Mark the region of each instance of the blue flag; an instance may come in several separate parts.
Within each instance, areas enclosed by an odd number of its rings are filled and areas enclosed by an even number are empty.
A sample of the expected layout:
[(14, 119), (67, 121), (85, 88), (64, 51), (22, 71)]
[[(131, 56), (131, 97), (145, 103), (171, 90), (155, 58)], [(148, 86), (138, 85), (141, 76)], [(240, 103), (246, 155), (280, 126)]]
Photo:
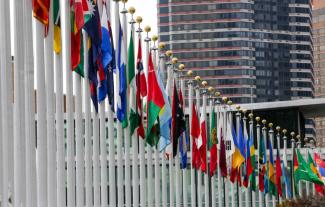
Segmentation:
[(125, 50), (124, 44), (125, 44), (123, 40), (123, 32), (120, 23), (119, 28), (118, 51), (118, 70), (119, 90), (119, 95), (120, 99), (117, 106), (117, 117), (120, 122), (123, 122), (123, 127), (124, 129), (127, 125), (127, 96), (126, 98), (127, 93), (127, 89), (126, 70), (126, 60), (125, 53), (124, 48)]
[(180, 139), (179, 140), (180, 157), (181, 163), (181, 169), (186, 169), (187, 165), (187, 147), (189, 143), (189, 139), (188, 132), (186, 131), (184, 131)]
[(292, 198), (291, 186), (291, 182), (289, 178), (288, 179), (288, 174), (283, 161), (281, 161), (282, 167), (282, 174), (284, 178), (285, 186), (287, 190), (287, 194), (286, 197), (288, 198)]

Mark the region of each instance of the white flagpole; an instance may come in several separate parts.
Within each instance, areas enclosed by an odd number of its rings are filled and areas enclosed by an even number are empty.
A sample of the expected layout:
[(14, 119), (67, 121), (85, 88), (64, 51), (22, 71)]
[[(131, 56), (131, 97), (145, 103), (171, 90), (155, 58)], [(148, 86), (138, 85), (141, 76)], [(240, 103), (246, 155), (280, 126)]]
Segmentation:
[[(197, 203), (199, 207), (202, 207), (202, 176), (202, 172), (199, 168), (199, 170), (197, 170)], [(200, 82), (197, 82), (197, 85), (195, 89), (196, 101), (198, 112), (198, 117), (200, 117), (200, 111), (201, 113), (200, 106), (200, 86)]]
[[(220, 136), (221, 132), (219, 127), (221, 120), (221, 113), (222, 113), (220, 105), (220, 101), (217, 99), (217, 115), (217, 119), (216, 117), (218, 127), (217, 128), (217, 136), (218, 140), (217, 149), (218, 161), (220, 157), (220, 148), (221, 138)], [(223, 197), (222, 192), (222, 184), (220, 163), (218, 162), (217, 170), (218, 182), (218, 207), (222, 207), (223, 202), (222, 197)], [(220, 96), (220, 92), (215, 94), (217, 95), (217, 98), (218, 98)]]
[[(245, 189), (245, 206), (248, 207), (250, 206), (250, 188), (248, 184), (247, 188), (243, 188)], [(247, 134), (247, 139), (249, 139), (249, 136), (247, 132), (247, 127), (248, 129), (247, 124), (250, 124), (246, 122), (248, 121), (247, 120), (246, 113), (248, 111), (244, 110), (243, 111), (243, 115), (244, 115), (242, 119), (243, 120), (244, 132), (245, 133)], [(251, 148), (247, 149), (250, 150), (250, 149)], [(243, 167), (242, 169), (244, 169)], [(249, 181), (248, 182), (249, 184)]]
[[(9, 158), (10, 148), (10, 142), (9, 137), (12, 137), (12, 132), (10, 129), (10, 123), (12, 115), (12, 92), (12, 82), (10, 81), (12, 77), (12, 73), (7, 69), (12, 67), (11, 56), (11, 46), (10, 48), (11, 40), (10, 42), (11, 36), (8, 30), (2, 29), (0, 33), (1, 37), (0, 39), (1, 43), (1, 49), (0, 47), (1, 55), (1, 59), (0, 63), (1, 65), (0, 69), (1, 73), (1, 82), (0, 80), (2, 98), (1, 101), (1, 106), (2, 114), (1, 118), (2, 124), (2, 153), (1, 157), (3, 166), (2, 177), (3, 182), (1, 187), (2, 189), (2, 198), (3, 206), (8, 206), (9, 191), (11, 182), (10, 181), (10, 163)], [(1, 1), (0, 4), (1, 9), (0, 16), (0, 20), (1, 28), (10, 28), (10, 14), (9, 1)]]
[(44, 61), (44, 43), (43, 39), (44, 33), (44, 25), (34, 18), (35, 35), (34, 37), (36, 47), (34, 56), (35, 60), (35, 67), (37, 74), (36, 81), (37, 89), (37, 97), (36, 101), (37, 113), (37, 155), (37, 178), (38, 206), (47, 206), (47, 168), (46, 135), (46, 103), (45, 84)]
[[(265, 125), (264, 126), (262, 129), (263, 136), (265, 140), (264, 139), (264, 143), (267, 144), (267, 129)], [(269, 194), (268, 192), (265, 196), (265, 206), (268, 207), (269, 207), (270, 201)], [(265, 148), (266, 150), (267, 148), (267, 146), (266, 144)]]
[[(287, 140), (288, 140), (286, 135), (287, 131), (288, 130), (284, 129), (282, 130), (283, 136), (283, 151), (282, 153), (284, 165), (285, 171), (286, 172), (287, 168), (286, 170), (287, 166)], [(291, 189), (291, 186), (286, 186), (285, 184), (285, 198), (288, 199), (289, 199), (288, 192), (288, 188), (290, 187)]]
[[(236, 113), (236, 130), (237, 136), (239, 135), (240, 125), (241, 119), (241, 115), (239, 111), (239, 109)], [(238, 203), (239, 201), (238, 206), (240, 206), (242, 205), (242, 195), (241, 188), (238, 184), (238, 180), (236, 186), (234, 183), (234, 188), (238, 187), (237, 188), (237, 189)], [(241, 168), (240, 170), (243, 168), (239, 167)]]
[[(211, 205), (212, 207), (216, 207), (216, 201), (215, 184), (215, 175), (214, 175), (210, 178), (211, 180)], [(210, 109), (209, 114), (210, 120), (212, 119), (212, 116), (214, 116), (213, 112), (214, 102), (214, 98), (213, 94), (210, 94), (209, 101), (209, 111)], [(210, 131), (210, 135), (209, 139), (211, 139), (211, 133), (212, 127), (216, 127), (211, 125), (212, 124), (210, 121), (210, 126), (209, 131)], [(209, 171), (206, 172), (210, 173)], [(209, 143), (208, 140), (207, 143)]]
[[(276, 141), (277, 139), (277, 152), (281, 153), (280, 152), (280, 139), (281, 137), (280, 132), (280, 128), (278, 125), (276, 128), (277, 132), (276, 139), (277, 137)], [(283, 203), (282, 202), (282, 196), (284, 195), (280, 196), (279, 197), (279, 204)], [(281, 185), (282, 187), (282, 184)]]
[(100, 187), (101, 189), (100, 180), (100, 171), (99, 166), (100, 166), (99, 147), (100, 140), (99, 129), (99, 119), (98, 114), (97, 114), (93, 105), (93, 103), (91, 109), (92, 107), (93, 130), (93, 155), (92, 159), (93, 165), (93, 171), (94, 199), (94, 206), (100, 206)]
[(67, 202), (68, 206), (75, 206), (75, 173), (74, 150), (74, 140), (73, 109), (72, 84), (71, 59), (70, 51), (71, 46), (70, 33), (70, 2), (65, 0), (60, 0), (61, 30), (62, 48), (62, 52), (63, 68), (65, 72), (66, 76), (66, 111), (67, 119), (66, 117), (67, 137), (66, 135), (67, 143)]
[(65, 206), (66, 202), (66, 178), (65, 169), (66, 165), (65, 160), (65, 148), (64, 125), (64, 114), (63, 83), (63, 78), (62, 57), (62, 51), (58, 54), (54, 54), (54, 64), (55, 76), (56, 98), (56, 118), (55, 116), (56, 122), (56, 138), (57, 152), (56, 156), (57, 158), (56, 163), (57, 189), (57, 206)]
[[(154, 200), (154, 190), (153, 185), (154, 187), (153, 178), (153, 171), (152, 166), (153, 168), (152, 159), (152, 149), (150, 145), (148, 143), (147, 148), (147, 172), (148, 198), (148, 206), (153, 206)], [(149, 38), (148, 34), (151, 30), (152, 29), (148, 26), (145, 27), (145, 31), (147, 34), (147, 36), (144, 41), (145, 41), (145, 52), (144, 56), (146, 59), (144, 67), (144, 69), (146, 72), (147, 75), (148, 73), (149, 47), (151, 46), (149, 46), (151, 39), (152, 38)]]
[[(85, 191), (86, 207), (92, 207), (93, 201), (93, 191), (92, 164), (92, 151), (91, 146), (92, 148), (91, 131), (91, 121), (90, 100), (89, 82), (88, 77), (88, 51), (87, 42), (88, 36), (87, 32), (83, 31), (83, 35), (84, 57), (84, 69), (83, 90), (84, 107), (85, 119), (85, 152), (84, 156), (85, 162)], [(96, 201), (96, 204), (99, 204), (99, 201)]]
[[(187, 180), (187, 165), (182, 171), (182, 175), (183, 181), (182, 179), (183, 183), (182, 181), (183, 187), (183, 205), (181, 206), (188, 206), (187, 187), (188, 189)], [(184, 97), (185, 94), (185, 80), (183, 79), (181, 79), (181, 90)], [(185, 112), (185, 99), (183, 100), (184, 104), (184, 114)], [(191, 111), (191, 108), (188, 110)], [(186, 158), (187, 160), (187, 156), (186, 154)], [(190, 111), (189, 113), (191, 113)], [(187, 146), (186, 147), (187, 149)], [(187, 154), (187, 151), (186, 152)]]
[[(109, 106), (108, 113), (108, 123), (113, 123), (108, 125), (109, 141), (109, 202), (110, 206), (116, 206), (116, 194), (115, 165), (116, 167), (115, 160), (115, 149), (114, 138), (115, 140), (114, 131), (114, 122), (113, 111), (112, 111)], [(106, 7), (107, 18), (113, 19), (111, 17), (111, 2), (107, 0), (105, 5)], [(117, 44), (117, 39), (118, 35), (116, 36), (115, 36), (115, 40), (114, 44), (116, 50)], [(114, 103), (113, 103), (113, 109), (114, 107)], [(99, 202), (98, 200), (98, 204), (99, 206)], [(97, 206), (96, 204), (93, 206)], [(114, 34), (116, 35), (117, 33)]]
[[(155, 189), (155, 196), (154, 198), (155, 202), (155, 206), (158, 207), (160, 206), (160, 172), (161, 174), (160, 169), (159, 150), (159, 145), (157, 145), (154, 150), (154, 161), (155, 171), (154, 175), (155, 179), (154, 183)], [(152, 36), (153, 43), (154, 43), (152, 48), (151, 48), (153, 52), (153, 61), (155, 69), (157, 69), (158, 68), (157, 63), (157, 51), (158, 49), (156, 45), (156, 41), (158, 40), (158, 36), (154, 35), (155, 36)]]
[[(298, 183), (298, 187), (299, 197), (302, 198), (303, 197), (302, 192), (302, 185), (303, 181), (301, 179)], [(297, 142), (297, 147), (300, 151), (301, 147), (301, 143), (300, 136), (299, 133), (296, 137), (298, 141)]]
[[(3, 185), (3, 169), (4, 171), (3, 161), (1, 157), (0, 161), (0, 186), (4, 186)], [(0, 149), (0, 154), (2, 157), (2, 140), (4, 139), (2, 135), (2, 124), (0, 119)], [(3, 196), (2, 187), (0, 187), (0, 193), (1, 203), (3, 199)], [(0, 100), (3, 100), (4, 98), (3, 96), (2, 98), (1, 84), (0, 87)], [(0, 106), (0, 117), (2, 117), (2, 111)], [(0, 80), (4, 80), (1, 77), (1, 70), (0, 73)], [(0, 61), (1, 59), (1, 50), (0, 52)], [(0, 12), (1, 10), (1, 3), (0, 5)], [(2, 67), (1, 63), (0, 62), (0, 67)], [(26, 133), (26, 137), (28, 136)], [(0, 25), (1, 27), (1, 22)], [(1, 40), (0, 43), (1, 45)], [(1, 105), (1, 101), (0, 103)], [(26, 82), (25, 83), (26, 85)]]
[[(253, 133), (252, 135), (250, 135), (253, 140), (253, 144), (254, 143), (254, 128), (253, 130), (254, 124), (253, 113), (250, 113), (249, 116), (250, 117), (249, 126), (250, 132)], [(256, 191), (258, 190), (256, 187), (255, 191), (251, 190), (252, 194), (252, 207), (256, 207)], [(256, 176), (255, 173), (254, 176)], [(255, 146), (254, 147), (255, 149)]]
[[(271, 144), (273, 148), (271, 149), (272, 151), (273, 156), (275, 154), (274, 152), (274, 148), (273, 150), (274, 146), (274, 131), (272, 127), (273, 127), (273, 125), (271, 122), (269, 125), (270, 130), (269, 128), (269, 138), (271, 142)], [(276, 207), (276, 198), (273, 194), (271, 197), (272, 197), (272, 206), (275, 207)]]
[[(227, 179), (229, 178), (224, 178), (223, 186), (224, 188), (225, 193), (224, 196), (225, 203), (225, 207), (229, 207), (229, 184), (231, 184), (231, 202), (233, 206), (234, 204), (234, 187), (233, 183), (232, 183)], [(228, 130), (227, 128), (231, 126), (228, 126), (227, 113), (227, 103), (225, 103), (224, 108), (224, 124), (223, 136), (225, 139), (226, 141), (227, 131)], [(226, 159), (228, 158), (227, 153), (227, 151), (226, 152)], [(229, 162), (227, 162), (227, 167), (229, 166)], [(227, 168), (228, 174), (229, 172), (229, 170)], [(227, 149), (227, 147), (226, 145), (226, 151)], [(230, 111), (229, 113), (231, 113)]]
[(13, 18), (14, 32), (13, 36), (14, 40), (14, 65), (13, 69), (14, 79), (13, 78), (14, 86), (14, 99), (13, 103), (14, 109), (13, 119), (14, 123), (13, 133), (14, 147), (14, 197), (13, 202), (15, 206), (27, 205), (23, 201), (24, 193), (25, 191), (23, 182), (26, 182), (25, 173), (25, 168), (24, 170), (25, 163), (23, 160), (24, 155), (23, 153), (25, 150), (23, 139), (24, 132), (24, 117), (23, 108), (24, 94), (22, 90), (24, 82), (23, 72), (24, 56), (24, 46), (23, 27), (21, 26), (23, 23), (23, 1), (17, 0), (13, 2)]
[(56, 207), (56, 175), (55, 171), (56, 155), (55, 129), (53, 126), (55, 126), (55, 119), (54, 96), (54, 71), (53, 58), (54, 54), (53, 49), (53, 39), (54, 35), (53, 24), (53, 1), (50, 2), (49, 19), (49, 23), (48, 34), (44, 41), (44, 53), (45, 62), (46, 92), (46, 104), (47, 112), (46, 116), (47, 134), (47, 188), (48, 203), (47, 206), (52, 207)]
[[(120, 206), (124, 205), (123, 203), (124, 197), (123, 188), (124, 190), (123, 179), (123, 157), (122, 146), (123, 142), (122, 137), (123, 137), (122, 132), (122, 125), (120, 121), (116, 119), (117, 131), (117, 180), (118, 200), (117, 205)], [(114, 45), (118, 46), (119, 36), (119, 27), (120, 23), (119, 10), (119, 1), (115, 1), (115, 40), (116, 44)], [(117, 68), (116, 73), (116, 77), (117, 83), (115, 89), (115, 95), (119, 94), (119, 72)], [(120, 104), (119, 97), (117, 97), (117, 101), (119, 107)], [(116, 62), (118, 65), (118, 53), (116, 56)], [(123, 54), (122, 54), (120, 55), (125, 55)]]
[[(129, 125), (123, 130), (124, 132), (124, 151), (125, 157), (124, 155), (125, 161), (125, 179), (125, 205), (130, 207), (131, 203), (131, 184), (130, 163), (130, 129)], [(127, 61), (128, 57), (128, 46), (127, 42), (128, 38), (127, 25), (128, 25), (127, 18), (126, 14), (128, 13), (127, 9), (125, 7), (125, 1), (122, 1), (123, 5), (123, 8), (121, 12), (122, 16), (123, 33), (124, 45), (125, 46), (124, 51), (124, 58), (125, 56)], [(129, 96), (127, 99), (127, 109), (128, 115), (127, 119), (129, 119), (129, 114), (130, 110), (129, 103)], [(126, 75), (127, 83), (129, 83), (128, 76), (128, 65), (126, 68)], [(128, 93), (126, 94), (129, 94), (129, 90)]]
[[(192, 163), (192, 155), (193, 147), (192, 149), (193, 143), (193, 138), (191, 135), (191, 128), (190, 126), (189, 128), (190, 144), (192, 145), (190, 146), (191, 152), (191, 189), (191, 206), (194, 207), (196, 206), (196, 194), (195, 189), (196, 191), (195, 184), (195, 171), (194, 167)], [(190, 79), (188, 82), (189, 98), (189, 117), (190, 125), (191, 127), (192, 122), (192, 118), (193, 114), (192, 115), (193, 101), (194, 97), (193, 96), (193, 80)]]
[[(207, 150), (208, 146), (208, 138), (206, 141), (206, 173), (204, 173), (204, 188), (205, 188), (204, 192), (205, 199), (204, 197), (205, 205), (206, 206), (210, 206), (210, 202), (209, 197), (210, 199), (209, 186), (209, 170), (208, 161), (209, 151)], [(204, 118), (206, 122), (206, 127), (207, 125), (207, 109), (206, 111), (207, 105), (207, 91), (206, 89), (203, 95), (203, 108), (202, 112), (204, 116)], [(208, 134), (206, 130), (206, 135), (208, 135)], [(207, 130), (207, 126), (206, 129)]]
[[(167, 177), (166, 165), (165, 150), (163, 150), (161, 154), (161, 158), (162, 172), (161, 178), (162, 182), (162, 188), (161, 192), (162, 196), (162, 206), (167, 206), (167, 182), (166, 175)], [(166, 70), (165, 69), (165, 54), (161, 53), (159, 56), (159, 59), (160, 69), (162, 77), (164, 77), (164, 75), (163, 75)], [(159, 49), (162, 49), (166, 46), (163, 44), (162, 43), (163, 47)], [(164, 78), (163, 79), (164, 81)]]
[[(256, 117), (256, 123), (257, 121), (256, 125), (257, 137), (258, 149), (260, 149), (261, 145), (260, 141), (261, 135), (261, 126), (259, 122), (260, 121), (260, 117)], [(263, 198), (263, 194), (258, 188), (259, 200), (258, 205), (260, 206), (264, 206)], [(257, 151), (258, 158), (257, 167), (258, 165), (258, 170), (260, 169), (259, 154)]]

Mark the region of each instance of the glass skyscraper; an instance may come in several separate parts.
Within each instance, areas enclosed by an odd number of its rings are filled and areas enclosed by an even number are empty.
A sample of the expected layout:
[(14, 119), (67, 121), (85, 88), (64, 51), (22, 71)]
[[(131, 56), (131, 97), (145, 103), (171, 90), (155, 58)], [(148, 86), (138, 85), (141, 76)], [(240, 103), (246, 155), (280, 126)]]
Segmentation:
[(160, 41), (164, 42), (187, 68), (192, 70), (203, 79), (208, 81), (210, 85), (217, 88), (224, 95), (230, 97), (236, 103), (260, 102), (306, 98), (314, 97), (314, 85), (311, 23), (312, 25), (312, 9), (310, 0), (158, 0), (158, 17)]

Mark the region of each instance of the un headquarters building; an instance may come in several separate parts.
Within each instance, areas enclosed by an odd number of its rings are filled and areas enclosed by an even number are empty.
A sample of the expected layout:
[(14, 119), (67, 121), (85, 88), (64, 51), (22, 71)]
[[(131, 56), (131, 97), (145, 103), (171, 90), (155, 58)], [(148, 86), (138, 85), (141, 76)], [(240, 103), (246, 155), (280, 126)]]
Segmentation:
[(252, 102), (262, 102), (288, 100), (303, 98), (309, 98), (314, 96), (314, 88), (311, 22), (312, 24), (312, 9), (310, 0), (158, 0), (158, 19), (160, 40), (166, 44), (187, 68), (192, 70), (203, 79), (208, 81), (210, 85), (217, 88), (224, 95), (228, 96), (236, 103), (249, 103), (252, 97)]

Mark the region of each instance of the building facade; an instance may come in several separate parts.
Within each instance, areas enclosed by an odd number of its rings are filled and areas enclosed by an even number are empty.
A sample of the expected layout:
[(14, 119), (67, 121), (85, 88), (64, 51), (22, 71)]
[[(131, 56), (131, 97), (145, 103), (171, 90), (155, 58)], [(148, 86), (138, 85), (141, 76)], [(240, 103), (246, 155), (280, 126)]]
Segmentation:
[[(313, 0), (313, 33), (314, 55), (314, 63), (315, 85), (315, 97), (325, 97), (325, 0)], [(325, 118), (315, 118), (316, 126), (316, 136), (320, 143), (324, 146), (325, 142)]]
[(311, 0), (206, 0), (202, 1), (196, 0), (158, 0), (158, 19), (160, 40), (166, 44), (187, 68), (192, 70), (199, 75), (211, 85), (219, 89), (221, 93), (230, 97), (235, 103), (260, 102), (306, 98), (314, 97), (313, 57), (312, 59)]

